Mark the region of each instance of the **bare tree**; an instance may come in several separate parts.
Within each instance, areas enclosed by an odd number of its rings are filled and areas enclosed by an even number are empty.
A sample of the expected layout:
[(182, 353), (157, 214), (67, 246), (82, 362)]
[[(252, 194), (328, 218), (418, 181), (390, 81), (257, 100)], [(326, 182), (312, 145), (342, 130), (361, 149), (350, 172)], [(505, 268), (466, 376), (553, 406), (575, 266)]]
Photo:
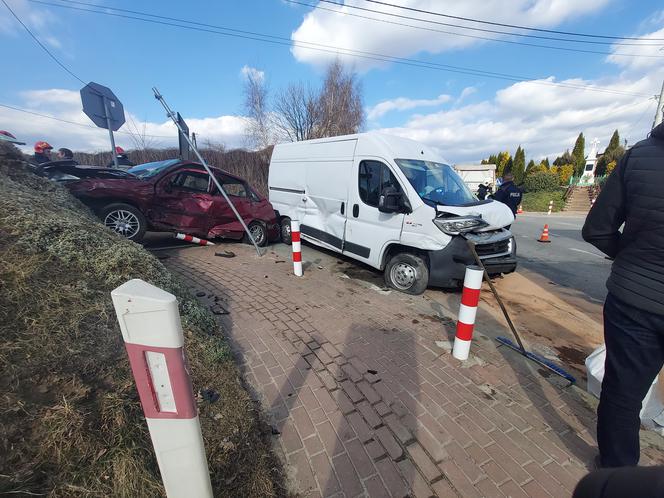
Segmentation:
[(287, 89), (283, 90), (277, 95), (274, 106), (274, 117), (273, 122), (275, 130), (279, 139), (294, 141), (306, 140), (317, 137), (315, 133), (318, 127), (318, 100), (315, 92), (301, 83), (290, 85)]
[(260, 149), (264, 149), (273, 142), (272, 138), (270, 118), (268, 106), (268, 91), (262, 74), (256, 74), (252, 72), (247, 72), (244, 89), (244, 106), (248, 119), (247, 135), (251, 146)]
[(320, 93), (318, 97), (318, 120), (316, 133), (317, 137), (326, 137), (357, 133), (362, 129), (364, 122), (364, 110), (362, 100), (362, 91), (361, 84), (356, 73), (345, 69), (341, 62), (337, 59), (328, 66)]

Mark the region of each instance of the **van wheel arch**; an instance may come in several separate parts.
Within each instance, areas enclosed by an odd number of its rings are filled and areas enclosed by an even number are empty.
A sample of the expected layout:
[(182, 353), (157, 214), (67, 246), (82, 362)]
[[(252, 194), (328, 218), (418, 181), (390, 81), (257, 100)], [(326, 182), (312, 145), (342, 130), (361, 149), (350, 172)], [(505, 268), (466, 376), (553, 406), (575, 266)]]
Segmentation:
[(409, 246), (404, 245), (400, 244), (391, 244), (384, 250), (383, 255), (381, 261), (380, 270), (384, 271), (387, 264), (391, 258), (395, 255), (399, 253), (409, 253), (418, 256), (424, 260), (426, 264), (428, 269), (430, 270), (430, 262), (429, 258), (428, 251), (423, 250)]

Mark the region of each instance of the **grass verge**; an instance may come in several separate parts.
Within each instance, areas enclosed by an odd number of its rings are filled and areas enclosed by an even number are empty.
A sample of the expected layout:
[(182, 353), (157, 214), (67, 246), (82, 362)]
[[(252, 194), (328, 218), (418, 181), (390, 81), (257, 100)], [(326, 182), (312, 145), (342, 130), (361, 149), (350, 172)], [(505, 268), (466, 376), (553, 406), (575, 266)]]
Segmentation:
[(242, 384), (225, 339), (209, 311), (201, 306), (159, 261), (141, 247), (112, 233), (100, 224), (87, 209), (60, 186), (31, 174), (17, 150), (0, 144), (0, 371), (0, 495), (14, 495), (151, 497), (165, 494), (110, 298), (110, 290), (132, 278), (141, 278), (178, 296), (194, 390), (215, 389), (221, 396), (216, 403), (199, 402), (199, 412), (215, 496), (285, 496), (281, 467), (271, 450), (268, 426), (262, 422), (257, 408)]
[(553, 212), (561, 211), (564, 206), (563, 196), (565, 192), (564, 190), (559, 190), (557, 191), (528, 192), (523, 195), (522, 204), (524, 211), (529, 212), (548, 212), (549, 201), (553, 200)]

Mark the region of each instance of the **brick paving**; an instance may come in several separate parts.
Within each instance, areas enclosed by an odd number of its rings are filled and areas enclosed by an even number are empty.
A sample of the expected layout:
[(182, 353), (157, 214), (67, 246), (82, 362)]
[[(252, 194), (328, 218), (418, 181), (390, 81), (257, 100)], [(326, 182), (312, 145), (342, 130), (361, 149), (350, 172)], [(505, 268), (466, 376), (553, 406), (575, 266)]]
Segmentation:
[(343, 274), (335, 257), (304, 247), (305, 262), (322, 253), (325, 266), (310, 263), (303, 278), (293, 277), (286, 246), (276, 246), (260, 260), (248, 246), (234, 244), (230, 247), (238, 256), (231, 259), (214, 257), (215, 248), (193, 248), (170, 252), (165, 264), (180, 276), (193, 291), (207, 293), (201, 299), (216, 312), (246, 381), (280, 435), (275, 436), (275, 447), (288, 468), (292, 489), (304, 496), (481, 497), (570, 496), (577, 481), (587, 472), (595, 455), (594, 414), (576, 388), (562, 388), (516, 356), (496, 347), (491, 339), (478, 333), (472, 348), (474, 363), (463, 365), (434, 344), (436, 340), (447, 339), (452, 320), (430, 315), (433, 307), (452, 319), (456, 313), (437, 302), (435, 290), (416, 297), (375, 289)]

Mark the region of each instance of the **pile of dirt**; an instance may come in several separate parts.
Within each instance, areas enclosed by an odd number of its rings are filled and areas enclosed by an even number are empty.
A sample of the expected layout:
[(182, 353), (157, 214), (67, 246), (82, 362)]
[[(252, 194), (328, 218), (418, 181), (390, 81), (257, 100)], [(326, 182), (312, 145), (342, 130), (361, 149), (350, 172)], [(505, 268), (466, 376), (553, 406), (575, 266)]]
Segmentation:
[(281, 465), (271, 451), (268, 426), (261, 421), (259, 411), (243, 386), (223, 334), (209, 311), (202, 307), (156, 258), (139, 246), (112, 233), (62, 187), (34, 175), (15, 148), (0, 145), (0, 371), (0, 495), (107, 496), (147, 497), (165, 494), (110, 298), (110, 291), (131, 278), (140, 278), (178, 296), (194, 390), (212, 389), (221, 395), (215, 403), (200, 400), (199, 409), (215, 496), (284, 496)]

